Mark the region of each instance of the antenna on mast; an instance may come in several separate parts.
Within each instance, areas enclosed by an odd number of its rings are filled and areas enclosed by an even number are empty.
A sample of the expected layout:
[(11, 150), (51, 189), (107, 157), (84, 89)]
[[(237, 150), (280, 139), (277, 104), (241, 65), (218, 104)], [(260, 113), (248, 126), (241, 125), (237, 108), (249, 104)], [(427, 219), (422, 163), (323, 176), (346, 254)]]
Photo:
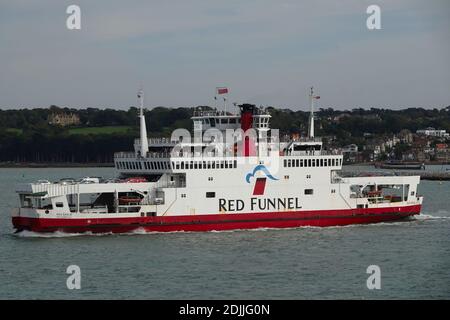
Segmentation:
[(309, 94), (310, 102), (310, 112), (309, 125), (308, 134), (309, 138), (314, 138), (314, 100), (316, 99), (320, 99), (320, 96), (314, 96), (314, 89), (312, 86), (310, 89), (310, 96)]
[(145, 158), (148, 152), (148, 143), (146, 127), (146, 123), (143, 109), (144, 101), (144, 92), (142, 88), (143, 87), (141, 87), (137, 95), (138, 98), (140, 103), (140, 112), (139, 116), (140, 120), (140, 155)]

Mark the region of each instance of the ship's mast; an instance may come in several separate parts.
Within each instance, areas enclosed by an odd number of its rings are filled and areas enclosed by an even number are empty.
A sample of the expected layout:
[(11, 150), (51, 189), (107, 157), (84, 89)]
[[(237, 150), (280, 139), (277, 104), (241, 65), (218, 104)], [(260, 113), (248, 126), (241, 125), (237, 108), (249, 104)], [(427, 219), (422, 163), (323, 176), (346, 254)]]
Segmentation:
[(310, 96), (309, 94), (310, 102), (310, 113), (309, 124), (309, 128), (308, 132), (309, 138), (314, 138), (314, 101), (315, 97), (314, 96), (314, 91), (312, 86), (310, 89)]
[(148, 150), (148, 142), (147, 135), (145, 118), (143, 109), (144, 99), (144, 94), (143, 89), (140, 89), (138, 93), (138, 98), (140, 102), (140, 116), (139, 114), (140, 122), (140, 152), (141, 156), (146, 157)]

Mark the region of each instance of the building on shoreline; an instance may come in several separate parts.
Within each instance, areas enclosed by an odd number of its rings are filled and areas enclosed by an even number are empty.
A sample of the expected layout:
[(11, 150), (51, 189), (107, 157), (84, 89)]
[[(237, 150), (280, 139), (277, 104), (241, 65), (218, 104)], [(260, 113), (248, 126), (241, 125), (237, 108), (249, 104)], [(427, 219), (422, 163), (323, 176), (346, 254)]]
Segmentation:
[(65, 114), (67, 113), (53, 113), (49, 115), (48, 119), (48, 123), (51, 125), (62, 126), (79, 125), (80, 123), (80, 119), (78, 115), (73, 113)]
[(422, 135), (437, 137), (441, 137), (446, 138), (450, 137), (450, 134), (445, 131), (447, 130), (437, 130), (434, 128), (430, 127), (425, 129), (419, 130), (416, 131), (417, 134)]

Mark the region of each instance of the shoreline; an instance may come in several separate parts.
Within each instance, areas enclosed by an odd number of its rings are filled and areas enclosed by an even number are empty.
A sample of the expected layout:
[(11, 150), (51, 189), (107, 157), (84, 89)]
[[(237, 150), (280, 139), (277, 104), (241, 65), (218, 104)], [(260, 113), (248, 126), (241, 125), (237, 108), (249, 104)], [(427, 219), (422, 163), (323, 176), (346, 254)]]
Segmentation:
[[(345, 163), (342, 165), (347, 166), (373, 166), (376, 164), (374, 163), (379, 163), (381, 162), (359, 162), (357, 163)], [(434, 161), (424, 161), (426, 162), (422, 162), (425, 166), (428, 165), (450, 165), (450, 162)]]
[(65, 162), (45, 163), (14, 163), (10, 162), (6, 163), (0, 163), (0, 168), (75, 168), (98, 167), (109, 167), (114, 168), (114, 163), (69, 163)]

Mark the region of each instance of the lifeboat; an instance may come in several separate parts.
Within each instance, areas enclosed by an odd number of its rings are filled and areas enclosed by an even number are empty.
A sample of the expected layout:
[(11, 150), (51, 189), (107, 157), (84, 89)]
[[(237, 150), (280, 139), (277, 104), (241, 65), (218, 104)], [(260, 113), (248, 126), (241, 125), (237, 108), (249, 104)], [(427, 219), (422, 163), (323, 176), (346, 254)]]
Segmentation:
[(147, 179), (143, 177), (130, 177), (125, 180), (125, 182), (132, 183), (140, 183), (147, 182)]
[(139, 203), (143, 200), (139, 197), (135, 197), (125, 196), (123, 197), (119, 197), (119, 205), (126, 205), (134, 203)]
[(370, 191), (367, 193), (368, 197), (377, 197), (381, 196), (381, 193), (383, 192), (379, 191)]

